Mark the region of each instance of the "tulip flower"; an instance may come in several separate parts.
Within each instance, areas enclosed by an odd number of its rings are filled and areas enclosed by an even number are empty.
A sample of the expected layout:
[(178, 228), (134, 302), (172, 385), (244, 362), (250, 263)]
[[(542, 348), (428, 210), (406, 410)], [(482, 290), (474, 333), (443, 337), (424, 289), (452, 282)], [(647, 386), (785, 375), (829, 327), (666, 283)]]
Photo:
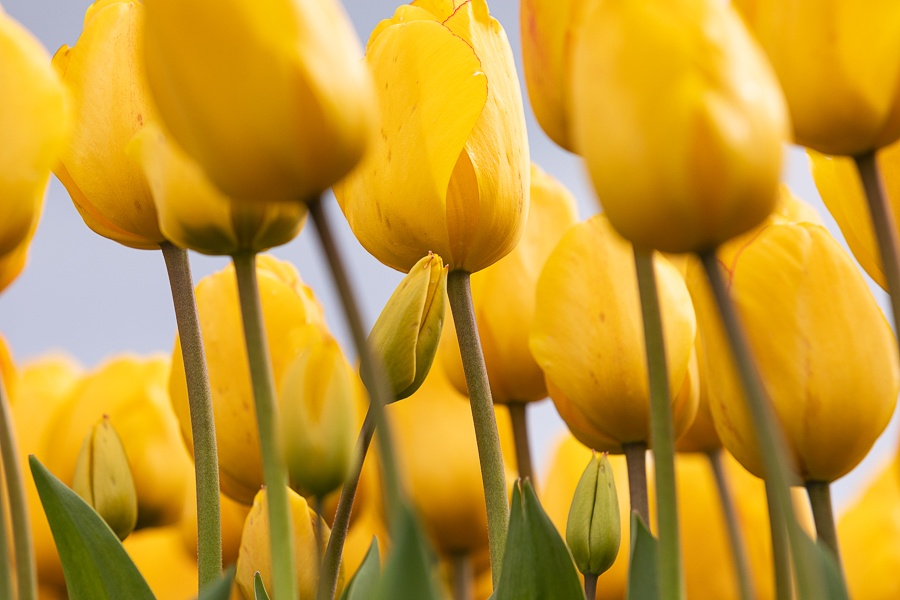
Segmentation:
[(196, 597), (198, 582), (196, 554), (191, 554), (184, 549), (181, 543), (178, 525), (138, 530), (122, 543), (129, 556), (135, 564), (157, 598), (173, 600), (188, 600)]
[(167, 136), (157, 124), (150, 124), (140, 131), (132, 141), (129, 150), (141, 165), (150, 187), (159, 217), (159, 226), (165, 238), (180, 247), (215, 255), (232, 255), (242, 252), (257, 252), (289, 242), (299, 233), (307, 213), (305, 204), (257, 202), (251, 204), (238, 202), (222, 194), (210, 181), (197, 162)]
[(142, 57), (145, 10), (143, 2), (98, 0), (86, 12), (83, 31), (75, 47), (61, 46), (52, 62), (72, 100), (75, 131), (61, 151), (54, 171), (67, 190), (86, 224), (98, 234), (130, 247), (148, 249), (158, 248), (165, 239), (160, 231), (152, 195), (140, 167), (127, 156), (125, 148), (142, 126), (156, 118), (156, 112), (149, 95)]
[(883, 0), (862, 4), (848, 0), (839, 0), (825, 4), (812, 0), (737, 0), (733, 3), (765, 51), (780, 80), (790, 110), (795, 142), (826, 154), (859, 155), (886, 145), (900, 138), (900, 48), (895, 42), (900, 34), (900, 5), (889, 0)]
[(382, 21), (370, 35), (365, 59), (373, 75), (381, 115), (380, 132), (360, 166), (335, 188), (337, 199), (354, 233), (364, 247), (381, 262), (406, 273), (430, 250), (440, 255), (451, 270), (479, 271), (500, 259), (516, 246), (528, 211), (529, 178), (528, 147), (521, 94), (509, 44), (501, 25), (489, 15), (485, 0), (437, 0), (429, 3), (400, 6), (392, 18)]
[[(249, 505), (263, 482), (262, 465), (250, 376), (247, 361), (234, 267), (229, 267), (200, 281), (195, 290), (202, 334), (207, 355), (216, 431), (222, 493)], [(310, 288), (304, 285), (293, 265), (262, 254), (256, 261), (261, 300), (275, 383), (282, 381), (287, 368), (303, 347), (307, 338), (301, 333), (310, 323), (325, 327), (322, 311)], [(189, 449), (192, 449), (189, 409), (180, 343), (177, 339), (173, 352), (169, 388), (173, 406)]]
[(439, 256), (429, 253), (414, 266), (394, 291), (372, 329), (368, 339), (373, 352), (384, 366), (396, 400), (406, 398), (418, 389), (430, 371), (441, 337), (446, 309), (447, 270)]
[(346, 174), (360, 159), (370, 138), (375, 114), (371, 79), (360, 60), (361, 50), (349, 21), (336, 0), (297, 3), (289, 0), (206, 2), (202, 0), (158, 0), (147, 4), (146, 63), (151, 89), (166, 126), (178, 144), (197, 160), (212, 182), (228, 196), (243, 201), (306, 200), (322, 192)]
[(599, 575), (608, 570), (616, 560), (620, 545), (621, 533), (619, 509), (615, 481), (608, 457), (605, 453), (598, 459), (594, 453), (575, 490), (566, 525), (566, 540), (579, 571), (585, 574)]
[(788, 133), (787, 109), (773, 72), (729, 4), (707, 0), (614, 0), (596, 3), (586, 16), (583, 26), (591, 34), (578, 37), (572, 68), (572, 126), (578, 151), (584, 156), (600, 201), (615, 229), (638, 246), (672, 252), (705, 251), (759, 224), (773, 209), (782, 163), (782, 147)]
[[(549, 393), (561, 415), (577, 439), (596, 450), (621, 453), (624, 445), (649, 441), (650, 414), (648, 381), (643, 331), (633, 256), (630, 245), (617, 235), (604, 215), (598, 216), (570, 228), (548, 259), (538, 281), (535, 315), (530, 334), (530, 347), (545, 375)], [(659, 256), (655, 262), (663, 321), (674, 424), (676, 436), (688, 428), (696, 412), (698, 393), (687, 376), (697, 328), (689, 293), (681, 276), (669, 262)]]

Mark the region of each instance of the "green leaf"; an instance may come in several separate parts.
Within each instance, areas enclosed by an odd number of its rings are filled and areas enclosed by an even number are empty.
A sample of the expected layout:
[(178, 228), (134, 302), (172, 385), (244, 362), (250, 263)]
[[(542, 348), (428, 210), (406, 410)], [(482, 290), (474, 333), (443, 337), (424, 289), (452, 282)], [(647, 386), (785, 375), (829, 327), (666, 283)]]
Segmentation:
[(351, 580), (341, 595), (341, 600), (368, 600), (373, 597), (380, 573), (380, 557), (377, 539), (373, 538), (371, 545), (363, 561)]
[(229, 600), (231, 593), (235, 572), (235, 568), (232, 566), (224, 572), (218, 580), (204, 588), (200, 593), (197, 600)]
[(255, 600), (270, 600), (268, 594), (262, 581), (260, 573), (256, 571), (254, 578), (254, 592)]
[(75, 493), (47, 470), (36, 457), (30, 456), (29, 461), (32, 474), (60, 556), (70, 600), (118, 600), (125, 598), (132, 600), (151, 600), (155, 598), (149, 587), (113, 532), (100, 516)]
[(377, 600), (438, 600), (442, 597), (438, 590), (434, 576), (435, 561), (433, 553), (415, 517), (408, 506), (402, 505), (395, 511), (392, 549), (387, 557), (384, 569), (375, 592), (371, 597)]
[(815, 542), (804, 532), (800, 532), (801, 548), (798, 550), (811, 556), (816, 572), (811, 573), (806, 577), (807, 581), (798, 581), (797, 587), (799, 600), (816, 600), (820, 598), (828, 600), (849, 600), (849, 593), (840, 567), (832, 551), (822, 543)]
[(638, 514), (633, 510), (631, 520), (632, 539), (631, 544), (631, 555), (628, 578), (627, 600), (659, 600), (658, 567), (658, 540), (654, 537)]
[(542, 508), (530, 482), (519, 480), (514, 488), (509, 527), (500, 579), (492, 599), (497, 600), (537, 600), (549, 598), (556, 600), (584, 600), (584, 594), (579, 576), (569, 551), (555, 527)]

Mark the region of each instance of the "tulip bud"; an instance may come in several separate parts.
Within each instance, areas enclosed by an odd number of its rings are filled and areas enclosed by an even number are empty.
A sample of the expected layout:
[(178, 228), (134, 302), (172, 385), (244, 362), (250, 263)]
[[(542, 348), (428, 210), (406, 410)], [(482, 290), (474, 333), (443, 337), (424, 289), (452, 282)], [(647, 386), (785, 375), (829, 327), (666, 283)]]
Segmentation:
[(566, 525), (566, 540), (576, 564), (582, 573), (587, 574), (600, 575), (610, 568), (615, 561), (619, 549), (621, 538), (620, 516), (614, 476), (606, 453), (601, 454), (600, 460), (594, 452), (576, 488)]
[(93, 427), (84, 440), (76, 462), (72, 489), (94, 508), (120, 539), (124, 540), (133, 530), (136, 524), (138, 508), (136, 491), (129, 464), (121, 440), (105, 414), (103, 419)]
[[(396, 288), (376, 322), (368, 338), (371, 348), (384, 366), (393, 389), (394, 399), (398, 400), (408, 397), (418, 389), (430, 371), (440, 340), (445, 314), (447, 273), (440, 256), (430, 253), (425, 257), (420, 259)], [(365, 382), (370, 389), (372, 382)]]

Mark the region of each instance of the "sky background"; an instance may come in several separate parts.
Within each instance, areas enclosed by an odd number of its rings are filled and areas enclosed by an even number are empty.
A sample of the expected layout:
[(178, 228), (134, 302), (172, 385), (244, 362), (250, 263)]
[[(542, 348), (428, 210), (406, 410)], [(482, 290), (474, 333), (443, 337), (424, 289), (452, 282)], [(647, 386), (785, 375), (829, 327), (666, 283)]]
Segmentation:
[[(90, 369), (112, 356), (127, 352), (140, 354), (171, 353), (176, 327), (164, 262), (160, 251), (132, 250), (93, 233), (82, 221), (63, 186), (52, 176), (43, 214), (25, 271), (0, 297), (0, 328), (19, 364), (53, 351), (66, 353)], [(364, 322), (371, 326), (402, 275), (373, 259), (356, 241), (330, 192), (325, 206), (335, 225), (362, 303)], [(0, 0), (6, 11), (38, 37), (51, 55), (63, 44), (74, 45), (80, 33), (85, 10), (91, 3), (85, 0)], [(324, 305), (330, 328), (352, 357), (349, 335), (313, 229), (308, 226), (295, 241), (271, 251), (275, 256), (293, 263)], [(522, 80), (532, 160), (565, 184), (578, 199), (580, 218), (585, 219), (601, 210), (579, 158), (556, 147), (536, 124)], [(837, 508), (845, 505), (884, 462), (895, 454), (898, 431), (898, 414), (863, 465), (834, 485)], [(809, 174), (805, 153), (793, 147), (787, 155), (784, 178), (795, 194), (815, 205), (833, 234), (843, 243), (841, 234), (823, 206)], [(537, 465), (543, 466), (564, 426), (548, 400), (532, 406), (529, 416)], [(378, 21), (391, 15), (400, 0), (345, 0), (344, 4), (363, 45)], [(507, 31), (522, 79), (517, 1), (494, 0), (490, 9)], [(190, 253), (195, 281), (226, 266), (228, 259)], [(875, 293), (884, 308), (887, 297), (878, 289)]]

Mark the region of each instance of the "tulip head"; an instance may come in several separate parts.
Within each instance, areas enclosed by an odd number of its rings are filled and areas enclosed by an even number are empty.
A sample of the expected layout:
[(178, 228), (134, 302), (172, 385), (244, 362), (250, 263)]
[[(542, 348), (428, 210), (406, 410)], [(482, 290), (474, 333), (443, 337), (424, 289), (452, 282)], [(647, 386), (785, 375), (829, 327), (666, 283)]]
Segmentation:
[[(429, 253), (412, 268), (391, 296), (375, 324), (368, 338), (370, 346), (385, 368), (392, 387), (394, 399), (398, 400), (408, 397), (419, 388), (430, 370), (440, 341), (446, 309), (447, 271), (440, 256)], [(369, 387), (372, 382), (366, 382)]]
[(729, 4), (704, 0), (614, 0), (595, 3), (582, 26), (592, 34), (579, 37), (573, 61), (573, 122), (577, 149), (584, 156), (601, 204), (618, 232), (637, 245), (669, 252), (699, 251), (711, 248), (759, 224), (774, 208), (782, 161), (782, 147), (788, 132), (787, 110), (776, 79), (762, 54)]
[(485, 0), (436, 0), (425, 5), (402, 5), (391, 19), (383, 20), (372, 33), (367, 48), (366, 61), (372, 71), (381, 115), (381, 133), (358, 168), (335, 188), (336, 197), (358, 240), (377, 260), (406, 273), (430, 250), (440, 255), (450, 269), (475, 272), (495, 262), (516, 246), (528, 211), (529, 167), (523, 105), (511, 49), (501, 25), (489, 15)]
[(286, 0), (208, 2), (204, 0), (158, 0), (147, 4), (146, 61), (150, 86), (164, 122), (178, 144), (197, 160), (212, 182), (227, 195), (240, 201), (304, 201), (317, 195), (345, 175), (359, 161), (372, 134), (375, 112), (371, 80), (360, 59), (361, 49), (350, 24), (337, 1), (297, 2)]
[(579, 571), (585, 574), (600, 575), (609, 569), (615, 561), (619, 550), (621, 535), (619, 507), (614, 476), (606, 452), (599, 457), (594, 453), (575, 490), (566, 525), (566, 540)]

